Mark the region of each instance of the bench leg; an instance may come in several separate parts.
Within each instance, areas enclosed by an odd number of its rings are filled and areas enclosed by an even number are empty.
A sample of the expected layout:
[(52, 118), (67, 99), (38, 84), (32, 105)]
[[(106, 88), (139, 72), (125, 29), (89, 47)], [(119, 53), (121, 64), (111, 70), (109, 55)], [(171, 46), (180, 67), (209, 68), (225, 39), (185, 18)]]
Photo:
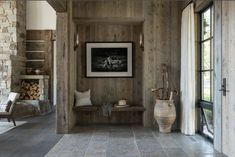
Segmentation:
[(6, 118), (8, 119), (8, 122), (10, 122), (10, 118)]
[(14, 124), (15, 127), (16, 125), (15, 121), (13, 116), (12, 119), (12, 120)]

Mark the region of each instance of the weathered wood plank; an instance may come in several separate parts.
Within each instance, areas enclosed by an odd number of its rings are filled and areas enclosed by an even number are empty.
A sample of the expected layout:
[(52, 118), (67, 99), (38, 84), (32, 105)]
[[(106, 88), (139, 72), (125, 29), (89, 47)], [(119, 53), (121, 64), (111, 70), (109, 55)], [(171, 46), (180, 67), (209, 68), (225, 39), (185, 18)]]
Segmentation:
[[(142, 106), (132, 106), (130, 107), (114, 107), (113, 106), (112, 111), (117, 112), (129, 111), (136, 112), (141, 111), (145, 111), (145, 108)], [(77, 107), (73, 107), (74, 112), (75, 111), (79, 111), (81, 112), (86, 111), (99, 111), (101, 110), (101, 106), (80, 106), (82, 107), (75, 106)]]
[(214, 4), (214, 13), (215, 17), (214, 26), (215, 26), (214, 31), (214, 76), (214, 106), (213, 110), (214, 118), (214, 147), (217, 151), (221, 152), (222, 150), (222, 104), (222, 96), (221, 91), (218, 91), (221, 89), (222, 79), (221, 81), (222, 71), (221, 67), (222, 55), (222, 9), (222, 5), (221, 1), (215, 1)]
[(74, 36), (76, 31), (76, 27), (74, 22), (73, 19), (73, 1), (68, 1), (68, 5), (67, 3), (68, 9), (68, 18), (69, 22), (68, 27), (69, 27), (68, 36), (68, 45), (69, 51), (68, 49), (69, 57), (69, 78), (69, 100), (68, 104), (69, 116), (69, 131), (71, 131), (75, 125), (76, 123), (76, 114), (72, 109), (72, 108), (74, 104), (74, 92), (76, 88), (77, 80), (76, 70), (77, 68), (77, 53), (78, 52), (74, 51)]
[(213, 0), (195, 0), (195, 12), (198, 12), (202, 10), (213, 2)]
[[(144, 114), (144, 126), (149, 127), (153, 126), (154, 121), (153, 116), (153, 110), (155, 102), (154, 99), (154, 95), (151, 91), (151, 88), (162, 88), (162, 82), (161, 65), (164, 63), (168, 65), (170, 77), (169, 78), (169, 83), (171, 90), (175, 89), (179, 91), (180, 69), (180, 32), (181, 26), (178, 21), (181, 17), (181, 10), (183, 3), (175, 1), (165, 1), (149, 0), (144, 2), (144, 15), (145, 19), (144, 26), (144, 36), (145, 34), (144, 42), (143, 67), (143, 104), (145, 105), (146, 111)], [(179, 97), (176, 97), (176, 108), (179, 112)], [(177, 121), (179, 120), (179, 116), (177, 116)], [(177, 21), (173, 20), (177, 19)]]
[[(71, 73), (73, 68), (77, 68), (77, 89), (83, 91), (90, 88), (92, 92), (91, 94), (92, 100), (94, 104), (101, 104), (105, 102), (115, 102), (121, 99), (125, 99), (132, 104), (144, 104), (146, 109), (146, 114), (144, 114), (144, 126), (153, 126), (153, 117), (154, 97), (151, 91), (151, 88), (156, 87), (161, 87), (162, 82), (161, 77), (161, 63), (168, 63), (169, 68), (173, 78), (169, 80), (171, 88), (175, 88), (179, 91), (177, 86), (180, 77), (179, 70), (180, 66), (178, 66), (180, 62), (178, 55), (180, 54), (180, 48), (176, 45), (180, 45), (180, 22), (173, 21), (176, 19), (180, 19), (182, 6), (180, 1), (166, 1), (150, 0), (146, 1), (138, 0), (129, 0), (125, 1), (121, 0), (116, 0), (114, 1), (78, 1), (74, 2), (73, 9), (74, 9), (73, 16), (76, 18), (131, 18), (144, 17), (144, 26), (128, 24), (128, 25), (107, 23), (83, 24), (78, 24), (78, 29), (80, 40), (80, 45), (77, 52), (77, 61), (73, 62), (71, 58), (75, 56), (70, 49), (65, 51), (72, 57), (63, 58), (67, 61), (62, 60), (59, 64), (71, 64), (67, 67), (63, 66), (58, 67), (64, 69), (65, 75), (61, 71), (61, 75), (67, 79), (60, 78), (66, 85), (63, 91), (72, 95), (73, 84), (72, 82), (68, 83), (68, 79), (75, 82), (72, 78), (75, 77), (71, 74), (67, 74), (66, 69)], [(136, 47), (135, 48), (134, 63), (135, 73), (134, 78), (85, 78), (85, 47), (84, 43), (87, 41), (134, 41)], [(71, 96), (65, 95), (64, 99), (60, 99), (66, 101), (66, 114), (62, 110), (62, 115), (58, 116), (67, 120), (68, 114), (74, 113), (71, 110), (72, 98)], [(145, 50), (142, 52), (138, 44), (139, 40), (139, 35), (143, 28), (144, 36)], [(69, 117), (69, 128), (73, 125), (74, 121), (73, 115)], [(97, 121), (94, 116), (86, 117), (92, 121)], [(69, 39), (63, 39), (61, 40), (73, 41), (71, 31)], [(61, 91), (58, 97), (64, 98)], [(73, 63), (78, 67), (71, 67)], [(65, 33), (69, 33), (67, 29)], [(175, 106), (179, 107), (179, 103)], [(72, 62), (68, 63), (68, 60)], [(62, 104), (61, 111), (63, 108)], [(60, 46), (62, 50), (64, 49)]]
[(106, 17), (104, 18), (74, 18), (75, 23), (80, 24), (92, 24), (101, 23), (105, 24), (103, 23), (119, 24), (123, 24), (130, 25), (130, 24), (135, 25), (139, 25), (143, 23), (144, 22), (144, 18), (138, 17), (132, 18), (128, 17), (130, 18), (123, 18), (113, 17), (115, 18), (110, 17)]
[(74, 1), (74, 17), (89, 17), (93, 18), (98, 17), (143, 17), (143, 10), (142, 3), (143, 5), (143, 0), (109, 0), (107, 1)]
[(138, 112), (127, 111), (123, 112), (112, 112), (112, 113), (111, 117), (106, 117), (101, 115), (100, 112), (91, 112), (87, 111), (89, 112), (79, 112), (78, 115), (77, 119), (78, 119), (77, 123), (78, 125), (81, 124), (85, 125), (90, 124), (119, 124), (117, 125), (124, 124), (131, 124), (129, 125), (135, 124), (142, 125), (142, 117), (143, 113), (142, 111)]
[(76, 121), (76, 116), (75, 111), (74, 113), (72, 109), (74, 102), (74, 91), (76, 87), (76, 53), (74, 50), (74, 42), (70, 41), (74, 41), (75, 27), (72, 18), (72, 1), (68, 1), (68, 12), (64, 13), (57, 13), (57, 52), (56, 56), (57, 62), (57, 133), (69, 133), (75, 125)]
[(67, 36), (68, 28), (68, 13), (57, 13), (57, 50), (56, 54), (57, 64), (57, 103), (57, 133), (68, 133), (69, 129), (69, 91), (68, 86), (69, 82), (68, 78), (69, 78), (68, 73), (69, 69), (68, 48), (68, 34)]
[(66, 12), (67, 10), (67, 0), (47, 0), (48, 3), (54, 8), (56, 12)]
[(227, 91), (228, 89), (227, 95), (222, 97), (222, 107), (223, 105), (222, 112), (222, 147), (223, 153), (224, 153), (228, 156), (234, 156), (235, 152), (235, 150), (233, 147), (235, 144), (235, 113), (235, 104), (234, 106), (235, 99), (234, 94), (235, 96), (235, 63), (234, 65), (235, 55), (234, 51), (235, 49), (235, 11), (234, 13), (235, 7), (235, 1), (222, 1), (222, 78), (226, 78), (227, 80)]
[[(126, 99), (128, 103), (138, 105), (142, 104), (142, 99), (141, 95), (142, 91), (142, 53), (140, 49), (138, 44), (139, 36), (142, 26), (123, 25), (105, 24), (96, 24), (92, 25), (78, 25), (79, 34), (80, 38), (80, 45), (79, 49), (77, 53), (78, 53), (77, 78), (78, 82), (77, 86), (77, 90), (82, 91), (89, 89), (91, 89), (91, 98), (94, 105), (102, 105), (103, 103), (110, 102), (114, 103), (121, 99)], [(85, 60), (85, 42), (87, 41), (130, 41), (134, 41), (134, 56), (133, 54), (134, 78), (86, 78), (85, 75), (86, 64)]]

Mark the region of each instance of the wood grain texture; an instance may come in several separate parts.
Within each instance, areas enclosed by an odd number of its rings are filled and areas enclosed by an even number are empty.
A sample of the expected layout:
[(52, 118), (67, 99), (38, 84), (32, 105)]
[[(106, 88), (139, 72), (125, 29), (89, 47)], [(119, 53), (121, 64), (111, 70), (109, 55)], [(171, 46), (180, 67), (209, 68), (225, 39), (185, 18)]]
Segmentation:
[[(142, 105), (142, 53), (138, 44), (139, 36), (142, 26), (123, 25), (103, 24), (94, 24), (90, 25), (78, 25), (78, 29), (80, 38), (80, 46), (77, 52), (78, 56), (77, 61), (78, 59), (77, 66), (77, 91), (83, 91), (91, 89), (91, 99), (94, 105), (101, 105), (107, 102), (115, 103), (121, 99), (127, 99), (128, 104), (135, 105)], [(86, 78), (85, 76), (86, 70), (85, 72), (86, 67), (85, 42), (94, 41), (98, 42), (101, 41), (105, 42), (106, 41), (110, 42), (121, 41), (125, 42), (126, 41), (133, 41), (134, 43), (133, 59), (134, 73), (134, 78)]]
[[(144, 32), (145, 38), (144, 40), (145, 46), (143, 70), (143, 103), (146, 107), (146, 111), (144, 114), (144, 124), (147, 128), (153, 126), (153, 119), (154, 97), (151, 92), (151, 88), (162, 88), (162, 83), (161, 66), (163, 63), (167, 64), (169, 72), (169, 81), (170, 89), (175, 89), (179, 91), (180, 79), (180, 32), (181, 26), (179, 21), (181, 21), (181, 9), (183, 4), (181, 2), (173, 1), (164, 1), (150, 0), (148, 1), (144, 1), (144, 15), (145, 19), (144, 26)], [(176, 97), (175, 99), (177, 114), (177, 118), (176, 123), (179, 128), (179, 97)]]
[(77, 80), (76, 70), (77, 68), (77, 53), (78, 52), (74, 51), (74, 35), (76, 31), (75, 22), (74, 24), (73, 17), (73, 5), (72, 1), (68, 1), (68, 5), (67, 3), (68, 9), (68, 21), (69, 19), (68, 26), (69, 27), (68, 34), (68, 45), (69, 51), (68, 49), (69, 57), (69, 78), (69, 105), (68, 103), (69, 109), (69, 131), (71, 131), (75, 125), (76, 123), (76, 114), (72, 109), (72, 108), (74, 104), (74, 92), (76, 88)]
[(64, 13), (57, 13), (57, 52), (56, 56), (57, 62), (57, 133), (69, 133), (75, 125), (76, 121), (76, 113), (72, 110), (74, 102), (74, 91), (76, 87), (76, 54), (74, 50), (74, 42), (70, 41), (74, 41), (75, 27), (72, 18), (72, 13), (73, 9), (72, 5), (72, 1), (68, 1), (68, 12)]
[(69, 69), (68, 48), (68, 34), (67, 36), (68, 28), (68, 13), (57, 13), (57, 50), (56, 54), (57, 64), (57, 103), (57, 133), (68, 133), (69, 129), (69, 106), (70, 108), (69, 101), (69, 85), (68, 87), (69, 82), (68, 78), (69, 78), (68, 73)]
[(222, 59), (222, 14), (222, 2), (220, 1), (215, 1), (214, 4), (214, 17), (215, 21), (214, 36), (214, 81), (214, 106), (213, 110), (214, 118), (214, 147), (217, 151), (221, 152), (222, 150), (222, 95), (221, 91), (218, 91), (221, 89), (222, 79), (221, 77), (222, 75), (221, 63)]
[(78, 125), (83, 124), (119, 124), (135, 124), (142, 125), (142, 119), (143, 113), (142, 111), (136, 112), (129, 111), (121, 112), (112, 112), (112, 113), (111, 117), (107, 117), (103, 116), (100, 112), (98, 112), (83, 111), (77, 113), (77, 123)]
[(212, 0), (195, 0), (194, 4), (195, 2), (195, 12), (198, 12), (204, 9), (214, 1)]
[[(77, 19), (90, 18), (98, 19), (99, 18), (112, 18), (144, 18), (143, 28), (142, 26), (124, 25), (114, 23), (102, 24), (98, 23), (92, 24), (79, 24), (78, 27), (80, 37), (81, 45), (78, 52), (77, 72), (78, 76), (77, 89), (81, 91), (87, 90), (88, 88), (92, 88), (92, 101), (96, 104), (101, 104), (107, 101), (113, 101), (115, 102), (120, 99), (125, 98), (132, 104), (143, 104), (146, 108), (146, 112), (144, 115), (144, 126), (152, 126), (154, 121), (153, 116), (154, 97), (151, 92), (151, 88), (157, 87), (161, 87), (162, 82), (161, 77), (161, 64), (165, 63), (169, 65), (170, 80), (170, 87), (179, 91), (180, 71), (180, 32), (181, 10), (183, 6), (183, 2), (173, 1), (166, 1), (150, 0), (146, 1), (138, 0), (129, 0), (125, 1), (119, 0), (114, 1), (80, 1), (74, 2), (74, 12), (73, 16)], [(84, 42), (86, 41), (135, 41), (135, 75), (133, 79), (118, 78), (112, 79), (104, 78), (85, 78), (85, 65)], [(138, 46), (139, 32), (143, 29), (145, 38), (144, 37), (144, 42), (145, 49), (143, 53)], [(179, 113), (179, 99), (177, 96), (176, 101), (177, 110)], [(176, 124), (178, 127), (178, 119)]]
[[(112, 111), (117, 112), (125, 112), (130, 111), (134, 112), (141, 111), (145, 111), (145, 108), (142, 106), (132, 106), (130, 107), (112, 107)], [(74, 105), (73, 110), (78, 112), (81, 111), (99, 111), (101, 108), (101, 106), (96, 105), (96, 106), (94, 105), (92, 106), (75, 106)]]
[(234, 51), (235, 49), (235, 11), (234, 13), (235, 7), (235, 1), (222, 1), (222, 78), (226, 78), (227, 80), (227, 91), (228, 89), (227, 95), (222, 97), (222, 135), (223, 139), (222, 140), (222, 149), (225, 154), (231, 157), (235, 155), (235, 150), (233, 147), (235, 144), (235, 113), (235, 104), (234, 106), (235, 99), (234, 94), (235, 96), (235, 63), (234, 65), (235, 55)]
[[(26, 66), (29, 68), (38, 69), (42, 71), (41, 74), (49, 75), (50, 79), (49, 84), (49, 98), (52, 102), (53, 98), (52, 89), (53, 89), (52, 84), (53, 86), (53, 58), (52, 60), (53, 53), (52, 30), (27, 30), (26, 43), (26, 48), (27, 52), (26, 53), (27, 59), (33, 60), (36, 59), (43, 60), (43, 61), (34, 62), (36, 61), (28, 62), (27, 62)], [(43, 51), (41, 52), (36, 52), (38, 51)]]
[[(26, 50), (30, 52), (27, 52), (27, 59), (45, 59), (45, 61), (40, 63), (42, 64), (38, 66), (30, 62), (28, 66), (28, 67), (33, 66), (33, 68), (37, 68), (41, 70), (43, 73), (44, 74), (49, 75), (51, 76), (53, 68), (52, 60), (53, 50), (52, 35), (52, 31), (50, 30), (27, 30), (27, 37), (26, 46)], [(42, 52), (31, 52), (32, 51), (44, 51)], [(34, 40), (38, 40), (39, 42), (34, 42)], [(41, 40), (43, 42), (40, 42)]]
[(142, 3), (143, 5), (143, 0), (104, 0), (100, 1), (74, 1), (73, 6), (74, 4), (74, 16), (75, 18), (82, 17), (89, 17), (94, 18), (99, 17), (142, 17), (143, 15), (143, 10)]
[(138, 17), (126, 17), (122, 18), (114, 17), (116, 18), (111, 17), (95, 18), (86, 18), (82, 17), (84, 18), (74, 18), (74, 21), (78, 24), (91, 24), (102, 23), (119, 24), (140, 25), (144, 22), (144, 18)]
[[(142, 78), (143, 54), (138, 43), (139, 41), (139, 35), (142, 30), (142, 24), (144, 20), (142, 17), (142, 0), (129, 0), (125, 1), (119, 0), (114, 1), (84, 1), (74, 2), (74, 16), (75, 20), (78, 25), (78, 29), (80, 40), (80, 46), (77, 52), (78, 55), (77, 60), (77, 90), (82, 91), (89, 89), (91, 89), (91, 97), (93, 104), (97, 105), (101, 105), (107, 102), (115, 103), (121, 99), (126, 99), (129, 105), (142, 105)], [(86, 78), (85, 75), (86, 64), (85, 61), (85, 42), (89, 41), (105, 41), (111, 42), (122, 41), (128, 41), (134, 42), (133, 58), (133, 62), (134, 78)], [(118, 113), (114, 121), (118, 121), (118, 117), (123, 117), (122, 113)], [(97, 117), (93, 119), (97, 124), (99, 117), (96, 115), (91, 113), (95, 117)], [(143, 117), (139, 116), (136, 120), (141, 121)], [(83, 115), (80, 115), (80, 120)]]
[[(67, 8), (67, 0), (51, 0), (47, 0), (48, 3), (54, 8), (56, 12), (66, 12)], [(68, 1), (72, 1), (70, 0), (68, 0)]]

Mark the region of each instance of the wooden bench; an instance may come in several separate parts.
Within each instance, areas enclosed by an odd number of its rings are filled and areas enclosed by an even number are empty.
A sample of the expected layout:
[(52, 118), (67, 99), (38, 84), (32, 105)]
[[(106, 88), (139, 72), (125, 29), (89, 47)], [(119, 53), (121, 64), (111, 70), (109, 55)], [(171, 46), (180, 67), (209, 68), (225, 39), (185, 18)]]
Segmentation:
[(138, 106), (122, 107), (113, 107), (112, 110), (111, 117), (106, 117), (102, 115), (102, 110), (101, 106), (97, 106), (93, 105), (95, 106), (82, 106), (78, 107), (74, 106), (73, 109), (73, 111), (77, 112), (77, 123), (80, 124), (142, 124), (142, 121), (143, 113), (145, 110), (146, 109), (142, 106)]

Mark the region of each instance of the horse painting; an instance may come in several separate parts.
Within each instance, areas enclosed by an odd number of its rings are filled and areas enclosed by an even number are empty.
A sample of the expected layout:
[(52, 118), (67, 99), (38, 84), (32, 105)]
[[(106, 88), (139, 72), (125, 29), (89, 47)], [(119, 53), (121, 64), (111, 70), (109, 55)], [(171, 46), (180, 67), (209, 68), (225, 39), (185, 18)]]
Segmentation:
[(109, 56), (104, 60), (103, 64), (103, 68), (110, 70), (113, 70), (119, 67), (122, 63), (122, 61), (118, 59), (111, 59), (113, 58)]

